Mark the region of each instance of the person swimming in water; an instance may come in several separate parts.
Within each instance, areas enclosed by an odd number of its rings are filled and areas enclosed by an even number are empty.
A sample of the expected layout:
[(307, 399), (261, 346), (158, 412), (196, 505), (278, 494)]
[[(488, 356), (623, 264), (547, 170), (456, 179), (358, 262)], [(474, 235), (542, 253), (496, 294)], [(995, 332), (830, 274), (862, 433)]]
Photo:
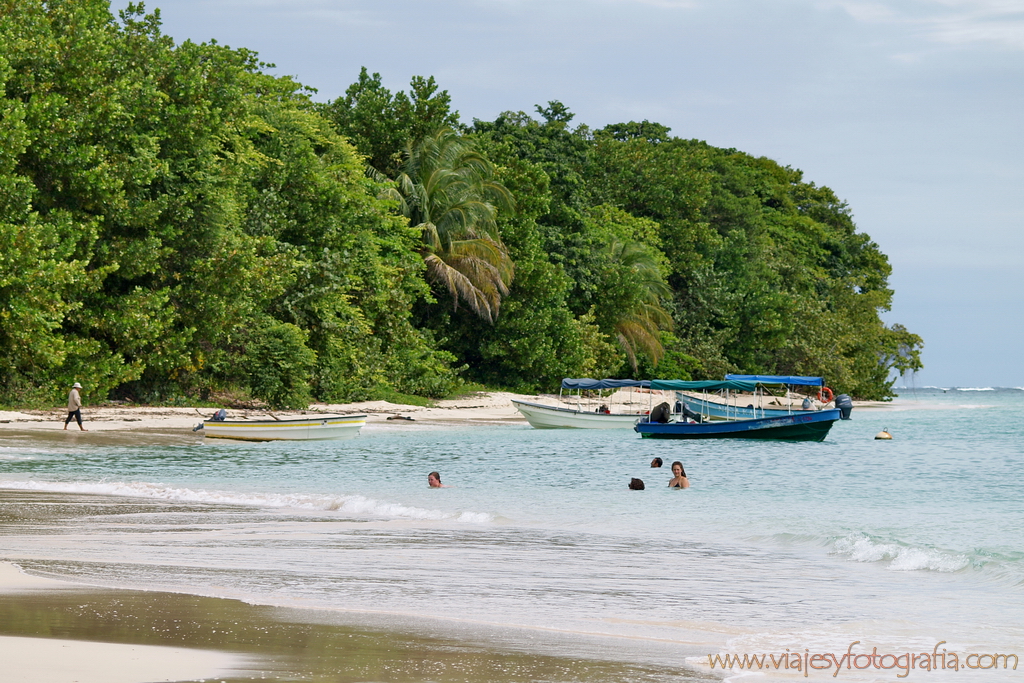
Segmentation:
[(650, 468), (661, 468), (663, 465), (663, 460), (659, 457), (655, 457), (651, 462)]
[(671, 488), (679, 488), (683, 489), (691, 487), (682, 464), (680, 461), (674, 461), (671, 466), (672, 472), (674, 476), (668, 485)]
[(440, 475), (437, 471), (433, 471), (428, 474), (428, 486), (431, 488), (448, 488), (441, 483)]

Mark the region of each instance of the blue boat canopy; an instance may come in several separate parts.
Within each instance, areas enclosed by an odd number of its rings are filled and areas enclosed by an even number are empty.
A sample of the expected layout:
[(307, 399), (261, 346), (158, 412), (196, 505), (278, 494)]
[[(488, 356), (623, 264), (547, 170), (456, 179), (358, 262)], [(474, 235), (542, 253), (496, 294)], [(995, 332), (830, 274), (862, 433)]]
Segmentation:
[(737, 391), (753, 392), (760, 383), (755, 381), (731, 380), (684, 381), (680, 380), (652, 380), (649, 387), (654, 390), (714, 391), (725, 389)]
[(647, 380), (615, 379), (605, 379), (599, 380), (583, 378), (579, 379), (566, 378), (562, 380), (562, 388), (576, 390), (595, 390), (619, 388), (638, 387), (647, 388), (651, 386), (651, 381)]
[(760, 382), (766, 384), (779, 384), (805, 386), (825, 386), (824, 378), (818, 377), (786, 376), (760, 375), (749, 375), (727, 374), (725, 380), (734, 380)]

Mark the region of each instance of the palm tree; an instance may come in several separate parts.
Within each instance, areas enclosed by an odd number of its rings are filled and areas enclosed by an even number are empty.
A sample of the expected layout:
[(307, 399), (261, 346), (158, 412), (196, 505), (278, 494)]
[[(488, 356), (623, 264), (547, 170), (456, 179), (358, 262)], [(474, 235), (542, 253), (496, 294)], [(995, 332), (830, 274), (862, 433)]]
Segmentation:
[(617, 341), (626, 354), (635, 372), (637, 368), (636, 351), (645, 351), (656, 366), (664, 354), (659, 334), (662, 329), (670, 329), (672, 325), (671, 315), (661, 306), (661, 299), (671, 296), (671, 290), (665, 282), (657, 262), (645, 245), (635, 242), (623, 242), (613, 238), (605, 250), (607, 256), (623, 285), (623, 297), (617, 300), (612, 316), (612, 326)]
[(396, 197), (401, 200), (403, 214), (410, 219), (410, 224), (422, 231), (421, 253), (427, 266), (427, 279), (451, 292), (455, 307), (461, 299), (476, 314), (492, 324), (497, 317), (502, 296), (508, 295), (515, 268), (499, 236), (496, 222), (497, 210), (512, 208), (512, 198), (507, 189), (493, 179), (494, 167), (470, 142), (449, 129), (443, 129), (407, 146), (403, 170), (396, 179), (397, 189)]

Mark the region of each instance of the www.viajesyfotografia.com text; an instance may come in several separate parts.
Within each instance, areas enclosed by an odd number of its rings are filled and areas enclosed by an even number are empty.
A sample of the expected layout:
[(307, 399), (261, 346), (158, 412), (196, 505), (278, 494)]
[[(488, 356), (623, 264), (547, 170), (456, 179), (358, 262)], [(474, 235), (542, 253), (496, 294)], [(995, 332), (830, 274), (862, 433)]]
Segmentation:
[(853, 648), (862, 641), (853, 641), (844, 653), (812, 653), (806, 648), (801, 652), (788, 649), (781, 653), (751, 654), (729, 654), (707, 655), (711, 669), (769, 670), (794, 672), (808, 677), (813, 673), (828, 673), (837, 678), (842, 670), (897, 670), (897, 678), (906, 678), (914, 671), (966, 670), (1017, 669), (1018, 655), (1008, 653), (965, 653), (949, 652), (946, 648), (938, 649), (947, 642), (939, 641), (931, 652), (878, 653), (876, 646), (871, 652), (854, 652)]

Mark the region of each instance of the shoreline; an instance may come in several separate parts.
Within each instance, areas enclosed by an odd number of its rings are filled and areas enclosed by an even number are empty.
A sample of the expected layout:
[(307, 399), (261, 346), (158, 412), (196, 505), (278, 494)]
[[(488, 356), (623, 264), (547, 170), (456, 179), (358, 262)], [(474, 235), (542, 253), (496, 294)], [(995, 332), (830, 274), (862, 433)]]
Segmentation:
[(71, 611), (91, 594), (94, 600), (98, 592), (67, 582), (24, 574), (15, 564), (0, 561), (0, 611), (4, 616), (0, 623), (0, 659), (3, 663), (5, 683), (141, 683), (145, 681), (174, 681), (207, 679), (247, 668), (244, 659), (233, 653), (167, 643), (155, 644), (100, 637), (69, 625), (68, 619), (47, 619), (47, 612), (52, 613), (54, 604), (62, 605), (64, 612)]
[[(352, 609), (358, 605), (376, 605), (365, 602), (360, 603), (347, 599), (335, 600), (322, 606), (305, 602), (301, 594), (298, 599), (288, 600), (280, 599), (271, 593), (260, 594), (259, 604), (246, 604), (230, 598), (249, 594), (220, 590), (221, 582), (207, 583), (186, 581), (190, 571), (188, 562), (181, 564), (184, 570), (173, 572), (163, 571), (169, 577), (182, 577), (185, 586), (179, 593), (172, 583), (137, 581), (138, 574), (133, 574), (118, 570), (117, 562), (100, 555), (84, 552), (80, 555), (61, 551), (64, 547), (73, 547), (76, 543), (83, 548), (89, 549), (89, 538), (83, 536), (81, 540), (57, 543), (56, 536), (74, 537), (75, 527), (67, 522), (83, 516), (90, 517), (102, 514), (104, 505), (96, 504), (95, 494), (77, 494), (73, 497), (82, 499), (81, 513), (71, 504), (71, 498), (68, 494), (26, 492), (15, 494), (0, 494), (6, 501), (7, 508), (11, 514), (5, 516), (7, 529), (5, 530), (11, 541), (7, 551), (0, 556), (18, 564), (37, 577), (67, 577), (70, 582), (91, 582), (93, 586), (79, 585), (69, 591), (61, 589), (32, 591), (15, 591), (12, 595), (0, 590), (0, 634), (9, 638), (28, 638), (38, 640), (45, 635), (46, 645), (51, 645), (55, 642), (62, 646), (67, 640), (86, 647), (83, 660), (114, 658), (130, 655), (130, 650), (119, 648), (120, 653), (108, 654), (104, 648), (99, 647), (97, 643), (107, 642), (132, 647), (155, 644), (165, 647), (185, 647), (180, 657), (187, 660), (189, 648), (205, 652), (214, 651), (220, 654), (241, 657), (242, 664), (233, 664), (236, 669), (222, 673), (199, 675), (195, 677), (233, 682), (247, 680), (258, 680), (268, 669), (267, 659), (274, 659), (276, 668), (266, 675), (267, 679), (282, 678), (313, 680), (331, 680), (340, 683), (352, 683), (359, 680), (424, 680), (455, 681), (454, 677), (443, 676), (442, 672), (454, 674), (454, 667), (463, 667), (463, 656), (476, 668), (472, 677), (463, 676), (458, 680), (471, 681), (495, 680), (509, 683), (530, 680), (524, 677), (505, 676), (505, 665), (514, 669), (535, 671), (549, 666), (565, 676), (559, 677), (546, 677), (538, 676), (533, 680), (571, 680), (585, 682), (615, 679), (605, 674), (603, 678), (588, 668), (587, 675), (576, 675), (578, 670), (566, 667), (584, 666), (576, 661), (581, 657), (589, 659), (587, 666), (596, 666), (597, 661), (604, 661), (604, 666), (620, 668), (637, 664), (637, 659), (641, 659), (649, 672), (654, 667), (669, 665), (671, 660), (676, 662), (675, 676), (671, 679), (661, 679), (639, 676), (627, 679), (633, 681), (708, 680), (711, 672), (698, 670), (694, 676), (694, 665), (690, 655), (696, 656), (696, 652), (687, 652), (689, 648), (698, 649), (700, 653), (720, 651), (723, 647), (728, 648), (707, 635), (711, 628), (703, 628), (707, 642), (700, 642), (696, 635), (680, 635), (671, 642), (658, 643), (650, 636), (657, 635), (648, 629), (651, 624), (659, 624), (663, 614), (658, 612), (651, 619), (649, 610), (636, 610), (636, 614), (644, 616), (643, 620), (633, 618), (634, 612), (629, 610), (621, 614), (616, 612), (604, 622), (616, 625), (615, 630), (627, 633), (633, 630), (637, 635), (636, 639), (624, 647), (622, 639), (630, 636), (608, 634), (607, 638), (613, 638), (617, 642), (605, 649), (605, 655), (596, 654), (598, 647), (587, 648), (596, 634), (585, 634), (578, 630), (557, 632), (526, 626), (517, 633), (510, 630), (501, 631), (496, 617), (495, 623), (488, 623), (487, 614), (499, 614), (495, 609), (485, 612), (462, 612), (445, 606), (451, 604), (443, 592), (438, 593), (439, 610), (447, 609), (453, 616), (472, 613), (477, 620), (460, 624), (453, 620), (441, 623), (441, 619), (430, 615), (419, 616), (411, 610), (407, 615), (399, 612), (407, 603), (392, 602), (386, 606), (395, 611), (383, 612), (359, 612)], [(150, 528), (175, 532), (201, 530), (200, 523), (212, 524), (211, 528), (218, 529), (224, 524), (212, 517), (207, 521), (206, 513), (197, 506), (198, 512), (194, 517), (183, 517), (176, 514), (155, 514), (153, 502), (140, 503), (136, 502), (126, 509), (129, 517), (121, 519), (117, 513), (112, 518), (125, 525), (123, 532), (132, 534), (131, 542), (138, 545), (143, 551), (147, 545), (155, 542), (146, 541), (148, 536), (141, 524), (135, 529), (135, 522), (130, 515), (142, 515), (149, 519), (163, 519), (162, 524), (170, 524), (165, 530), (163, 525), (154, 524)], [(100, 451), (93, 446), (102, 439), (125, 444), (142, 441), (147, 438), (177, 438), (137, 431), (101, 431), (96, 434), (86, 433), (93, 438), (85, 438), (68, 441), (62, 440), (70, 431), (57, 436), (57, 431), (27, 430), (18, 434), (19, 441), (10, 454), (16, 456), (17, 445), (37, 446), (42, 443), (49, 445), (58, 444), (58, 450), (72, 462), (77, 462), (77, 447), (59, 447), (60, 442), (72, 444), (76, 441), (87, 450)], [(676, 616), (676, 621), (671, 624), (673, 630), (691, 629), (697, 630), (702, 627), (726, 626), (730, 629), (717, 634), (721, 641), (735, 640), (741, 643), (755, 642), (760, 630), (756, 624), (745, 620), (751, 614), (737, 612), (731, 620), (704, 623), (678, 621), (688, 613), (684, 610), (677, 613), (666, 611), (664, 615), (667, 625), (670, 617)], [(528, 429), (506, 428), (493, 430), (478, 430), (474, 427), (460, 427), (455, 438), (468, 438), (474, 443), (487, 443), (488, 431), (503, 435), (515, 445), (510, 446), (508, 452), (525, 451), (524, 447), (518, 442), (521, 437), (527, 435)], [(846, 568), (841, 572), (837, 571), (836, 575), (842, 575), (851, 581), (851, 586), (858, 586), (857, 581), (863, 581), (863, 575), (878, 573), (880, 568), (861, 564), (858, 558), (855, 563), (848, 563), (853, 558), (843, 557), (821, 559), (818, 564), (835, 564)], [(711, 582), (696, 579), (691, 581), (686, 579), (692, 572), (680, 571), (680, 584), (673, 583), (673, 588), (678, 588), (683, 595), (699, 595), (716, 592)], [(875, 445), (872, 440), (856, 453), (860, 456), (876, 454), (870, 462), (885, 463), (893, 455), (891, 444)], [(944, 590), (952, 587), (948, 580), (953, 576), (941, 568), (936, 570), (942, 573), (935, 574), (930, 567), (917, 567), (930, 573), (921, 574), (920, 582), (935, 584), (936, 588)], [(192, 633), (188, 636), (191, 640), (168, 640), (168, 635), (177, 635), (170, 631), (170, 625), (181, 618), (181, 614), (190, 615)], [(33, 674), (14, 681), (29, 681), (47, 683), (69, 683), (73, 680), (80, 680), (86, 683), (96, 683), (100, 680), (117, 680), (95, 674), (93, 678), (83, 677), (56, 679), (49, 681), (41, 674)], [(429, 548), (443, 548), (442, 544), (434, 544), (431, 540), (448, 538), (442, 535), (433, 535), (428, 529), (428, 533), (409, 533), (411, 544), (423, 544)], [(165, 462), (159, 459), (139, 459), (131, 461), (131, 454), (121, 459), (127, 462), (141, 462), (144, 472), (156, 472), (159, 477)], [(448, 498), (473, 492), (474, 488), (455, 485), (450, 492), (431, 492), (427, 495), (437, 499)], [(665, 501), (693, 501), (692, 510), (696, 510), (710, 500), (706, 495), (703, 499), (691, 497), (687, 500), (680, 495), (669, 494), (673, 499), (663, 496), (654, 500), (659, 503)], [(369, 571), (359, 571), (358, 576), (360, 581), (366, 579), (368, 583), (391, 581), (391, 574)], [(879, 586), (899, 587), (904, 575), (913, 579), (914, 585), (920, 583), (910, 574), (884, 572), (886, 580), (894, 574), (898, 582), (881, 581), (877, 584), (866, 584), (867, 588)], [(381, 458), (374, 446), (366, 450), (364, 458), (373, 473), (381, 469), (378, 463)], [(643, 597), (666, 594), (670, 591), (652, 590), (660, 585), (655, 582), (650, 584), (651, 590), (647, 591), (648, 584), (640, 581), (638, 595)], [(439, 552), (436, 556), (438, 577), (445, 578), (449, 570), (442, 556), (451, 562), (453, 555), (445, 555)], [(431, 439), (428, 443), (440, 443), (444, 439), (436, 430), (431, 434), (427, 429), (439, 429), (424, 421), (421, 433)], [(579, 443), (578, 434), (554, 434), (571, 445), (556, 453), (572, 455), (572, 443)], [(396, 471), (401, 471), (412, 463), (417, 471), (424, 470), (418, 464), (430, 461), (414, 459), (408, 462), (397, 458), (393, 459)], [(139, 562), (149, 561), (174, 569), (179, 563), (162, 561), (160, 556), (138, 555)], [(20, 528), (26, 518), (38, 518), (48, 522), (38, 526), (41, 532), (33, 534), (28, 527)], [(341, 563), (350, 562), (348, 542), (338, 542), (337, 558)], [(51, 649), (35, 657), (45, 666), (51, 658), (64, 658), (58, 649)], [(0, 656), (6, 650), (23, 650), (21, 641), (9, 640), (0, 644)], [(191, 457), (197, 450), (194, 445), (184, 447), (171, 454), (174, 458)], [(781, 541), (783, 556), (802, 556), (805, 552), (798, 547), (796, 551), (788, 548), (788, 541)], [(764, 564), (762, 555), (743, 546), (752, 563)], [(900, 412), (886, 412), (874, 412), (872, 419), (899, 418)], [(325, 530), (308, 539), (322, 539), (333, 538), (334, 529), (324, 526)], [(198, 548), (211, 547), (213, 543), (220, 544), (225, 541), (231, 541), (231, 537), (221, 538), (210, 534), (209, 546), (194, 545)], [(913, 442), (909, 439), (895, 443), (899, 453), (912, 454), (916, 451), (906, 451), (906, 445)], [(857, 610), (846, 604), (846, 611), (836, 610), (841, 617), (858, 616)], [(870, 439), (870, 430), (866, 430), (870, 422), (865, 413), (863, 423), (855, 426)], [(294, 530), (289, 524), (283, 524), (280, 531), (275, 529), (283, 540)], [(110, 472), (113, 476), (117, 471), (118, 460), (95, 462), (111, 462), (113, 467), (99, 471), (100, 475)], [(581, 501), (591, 500), (597, 492), (592, 492), (589, 487), (577, 498)], [(123, 683), (139, 683), (170, 679), (153, 677), (140, 678)], [(327, 655), (333, 656), (332, 670), (317, 662)], [(788, 606), (784, 596), (790, 595), (783, 589), (777, 603), (780, 610)], [(545, 590), (545, 596), (537, 599), (546, 601), (559, 595), (558, 591)], [(636, 563), (627, 551), (621, 564), (628, 567)], [(651, 571), (650, 566), (661, 566), (656, 564), (650, 565), (644, 563), (639, 569), (644, 578)], [(163, 503), (163, 507), (191, 508), (191, 504)], [(570, 628), (578, 629), (579, 620), (567, 620), (557, 624), (567, 624)], [(327, 572), (326, 577), (347, 578), (346, 572)], [(784, 630), (781, 636), (775, 634), (773, 643), (781, 643), (787, 646), (794, 643), (778, 640), (785, 637)], [(438, 657), (438, 652), (459, 652), (460, 655), (448, 658)], [(105, 563), (111, 563), (112, 570), (102, 576), (99, 571)], [(354, 651), (346, 646), (354, 639), (363, 643)], [(802, 570), (798, 577), (808, 578), (817, 575), (812, 571)], [(309, 547), (323, 550), (327, 544), (310, 542)], [(112, 531), (105, 543), (117, 542), (117, 533)], [(246, 665), (246, 656), (254, 655), (257, 665)], [(331, 584), (331, 590), (344, 590), (344, 583)], [(401, 453), (417, 454), (415, 447), (408, 446)], [(400, 441), (415, 439), (402, 436), (395, 438), (389, 436), (387, 440)], [(416, 584), (414, 592), (425, 593), (424, 584)], [(206, 586), (193, 593), (189, 593), (187, 586)], [(414, 498), (403, 498), (401, 502), (405, 504), (418, 503)], [(367, 564), (372, 570), (384, 565), (383, 560), (375, 564)], [(495, 495), (489, 484), (485, 489), (486, 496)], [(428, 551), (424, 556), (424, 567), (432, 556)], [(826, 571), (821, 576), (828, 580), (835, 575)], [(0, 437), (14, 434), (15, 429), (5, 434), (0, 426)], [(395, 526), (416, 526), (400, 520)], [(793, 604), (802, 609), (803, 596)], [(129, 563), (136, 561), (133, 555), (124, 555)], [(263, 565), (255, 561), (248, 565), (254, 569)], [(473, 585), (453, 582), (453, 588)], [(30, 460), (36, 457), (28, 449), (25, 456)], [(933, 414), (929, 419), (942, 420), (944, 416)], [(370, 546), (365, 544), (357, 547), (353, 546), (354, 550), (366, 549)], [(800, 448), (794, 457), (799, 458), (806, 449)], [(337, 462), (342, 463), (347, 462), (347, 458), (339, 455)], [(814, 600), (824, 600), (824, 595), (814, 594)], [(373, 477), (387, 480), (386, 474), (382, 473)], [(352, 536), (362, 535), (362, 538), (369, 538), (360, 530)], [(636, 625), (621, 629), (616, 627), (621, 624)], [(487, 462), (498, 462), (502, 453)], [(12, 445), (16, 440), (8, 438), (5, 445)], [(118, 553), (111, 553), (115, 561), (122, 556)], [(401, 535), (384, 536), (380, 539), (397, 538)], [(251, 674), (244, 669), (248, 666), (254, 666)], [(175, 675), (170, 669), (161, 676)], [(392, 429), (399, 431), (408, 427), (403, 425)], [(545, 656), (548, 664), (537, 664)], [(259, 532), (261, 527), (256, 523), (251, 526)], [(232, 519), (225, 515), (220, 517), (230, 523)], [(656, 545), (655, 550), (647, 557), (656, 558)], [(477, 506), (465, 508), (473, 510), (484, 509)], [(692, 587), (709, 590), (688, 591)], [(570, 662), (565, 657), (577, 653)], [(45, 464), (47, 456), (40, 457), (40, 462)], [(696, 487), (693, 492), (700, 496), (700, 488)], [(673, 605), (682, 605), (685, 598), (681, 599)], [(201, 595), (222, 597), (196, 597), (196, 592)], [(9, 617), (13, 614), (19, 615), (16, 621)], [(654, 572), (667, 577), (669, 572), (658, 572)], [(646, 467), (646, 459), (637, 466)], [(719, 557), (714, 553), (704, 553), (711, 557)], [(514, 650), (520, 658), (509, 655)], [(301, 543), (307, 543), (304, 537), (299, 536)], [(220, 634), (222, 627), (226, 627), (225, 635)], [(894, 627), (897, 634), (906, 632)], [(472, 558), (471, 553), (458, 556)], [(758, 577), (755, 573), (750, 579), (757, 581)], [(546, 437), (551, 434), (540, 433), (539, 437)], [(570, 471), (570, 463), (565, 466), (565, 471)], [(232, 458), (225, 458), (223, 463), (227, 464)], [(399, 677), (392, 675), (396, 670), (400, 673)], [(242, 540), (250, 537), (235, 535)], [(828, 637), (836, 637), (833, 633), (827, 632)], [(88, 610), (83, 612), (83, 605), (88, 605)], [(314, 671), (308, 667), (323, 667)], [(316, 642), (316, 646), (308, 645), (310, 641)], [(936, 594), (930, 591), (925, 598)], [(169, 616), (161, 616), (155, 612), (161, 612)], [(437, 634), (444, 634), (444, 638), (437, 638)], [(630, 620), (623, 621), (624, 613)], [(576, 647), (565, 647), (566, 642)], [(382, 423), (379, 427), (383, 428), (389, 423)], [(539, 450), (539, 454), (543, 457), (545, 451)], [(24, 501), (17, 500), (17, 497), (25, 497)], [(581, 549), (589, 545), (580, 543)], [(264, 655), (266, 659), (260, 659), (257, 655)], [(893, 460), (900, 460), (903, 456), (898, 456)], [(887, 610), (878, 614), (890, 614)], [(643, 520), (650, 516), (644, 513)], [(14, 542), (15, 537), (20, 537), (19, 541)], [(445, 614), (445, 610), (434, 613)], [(627, 680), (626, 676), (616, 680)], [(682, 512), (677, 518), (684, 518)], [(452, 604), (459, 604), (454, 598)], [(500, 601), (494, 604), (508, 604)], [(40, 631), (40, 624), (46, 630)], [(723, 587), (727, 594), (730, 589)], [(89, 528), (96, 526), (90, 522)], [(878, 544), (874, 544), (873, 548), (879, 548)], [(150, 640), (151, 635), (158, 640)], [(481, 543), (474, 539), (473, 544)], [(240, 629), (239, 624), (247, 625)], [(533, 452), (527, 451), (525, 457)], [(595, 562), (599, 567), (604, 564)], [(558, 621), (553, 619), (552, 626)], [(189, 439), (195, 437), (189, 433)], [(552, 586), (560, 585), (556, 581)], [(400, 648), (401, 654), (395, 654)], [(455, 429), (448, 428), (455, 434)], [(122, 505), (115, 500), (115, 505)], [(363, 523), (359, 520), (355, 520), (359, 524)], [(47, 470), (42, 468), (44, 475)], [(859, 456), (856, 461), (861, 462)], [(334, 462), (334, 458), (327, 461)], [(788, 565), (782, 563), (783, 568)], [(644, 604), (651, 604), (649, 600)]]
[(420, 619), (420, 628), (410, 628), (381, 614), (376, 627), (346, 614), (321, 610), (251, 604), (228, 598), (135, 589), (94, 587), (25, 573), (16, 562), (0, 561), (0, 657), (4, 662), (4, 683), (143, 683), (208, 680), (230, 683), (258, 680), (326, 680), (348, 682), (368, 680), (456, 680), (466, 683), (550, 680), (553, 674), (585, 683), (617, 683), (622, 680), (658, 682), (706, 680), (694, 670), (610, 660), (581, 653), (571, 657), (548, 653), (538, 642), (527, 648), (506, 644), (494, 634), (479, 636), (490, 629), (467, 624), (461, 637), (433, 635), (429, 619)]
[[(375, 401), (340, 404), (317, 403), (302, 411), (293, 410), (237, 409), (228, 410), (228, 419), (265, 419), (272, 414), (283, 417), (297, 417), (313, 414), (367, 414), (367, 428), (395, 427), (404, 429), (414, 425), (443, 426), (458, 425), (527, 425), (526, 420), (511, 403), (513, 399), (554, 405), (558, 403), (558, 394), (525, 395), (506, 392), (482, 392), (465, 398), (437, 401), (430, 407)], [(83, 433), (73, 421), (66, 430), (67, 434), (85, 435), (91, 432), (118, 432), (158, 434), (202, 440), (201, 434), (193, 434), (192, 429), (215, 412), (215, 408), (109, 405), (83, 406), (83, 423), (87, 431)], [(62, 407), (46, 410), (0, 411), (0, 431), (39, 432), (62, 431), (67, 412)], [(883, 409), (892, 407), (893, 403), (874, 401), (854, 401), (855, 409)], [(408, 420), (389, 419), (399, 416), (412, 419)]]

